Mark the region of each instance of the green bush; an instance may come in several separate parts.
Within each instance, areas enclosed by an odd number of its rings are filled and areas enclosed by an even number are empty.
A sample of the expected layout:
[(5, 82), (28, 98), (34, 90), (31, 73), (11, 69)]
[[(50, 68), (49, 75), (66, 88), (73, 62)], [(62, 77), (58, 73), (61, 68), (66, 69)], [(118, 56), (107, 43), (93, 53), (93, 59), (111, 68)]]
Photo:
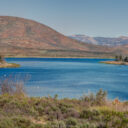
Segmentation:
[[(106, 101), (106, 94), (104, 91), (100, 90), (96, 95), (92, 94), (89, 96), (84, 97), (84, 99), (58, 99), (50, 97), (41, 97), (43, 98), (35, 97), (20, 96), (7, 94), (0, 95), (0, 128), (127, 128), (128, 126), (128, 112), (126, 111), (119, 111), (115, 109), (110, 108), (107, 104), (100, 104), (105, 101)], [(121, 103), (122, 106), (127, 108), (128, 107), (127, 102)], [(90, 107), (87, 105), (91, 103)], [(111, 106), (112, 104), (114, 102), (111, 102)], [(106, 108), (107, 106), (107, 109), (103, 109)]]
[(43, 128), (43, 125), (37, 124), (32, 123), (31, 121), (25, 118), (21, 117), (17, 117), (19, 116), (15, 117), (12, 117), (8, 118), (7, 116), (5, 119), (5, 117), (1, 119), (0, 120), (0, 128)]
[(95, 96), (93, 93), (91, 93), (88, 95), (83, 95), (81, 98), (81, 100), (87, 103), (89, 105), (87, 106), (99, 105), (97, 106), (101, 105), (105, 105), (106, 104), (107, 96), (107, 92), (102, 90), (101, 88), (96, 94)]
[(66, 120), (66, 124), (67, 128), (71, 128), (77, 126), (78, 123), (76, 119), (74, 118), (69, 118)]

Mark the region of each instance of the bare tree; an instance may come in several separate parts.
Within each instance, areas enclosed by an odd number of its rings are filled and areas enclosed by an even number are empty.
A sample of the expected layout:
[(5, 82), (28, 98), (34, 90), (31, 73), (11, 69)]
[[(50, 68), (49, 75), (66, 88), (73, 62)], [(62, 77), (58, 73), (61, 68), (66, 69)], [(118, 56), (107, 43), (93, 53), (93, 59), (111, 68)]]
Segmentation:
[(10, 75), (10, 76), (2, 78), (1, 77), (0, 84), (0, 93), (2, 94), (17, 95), (26, 95), (24, 85), (27, 80), (28, 80), (29, 76), (21, 77), (20, 75), (16, 75), (14, 76)]

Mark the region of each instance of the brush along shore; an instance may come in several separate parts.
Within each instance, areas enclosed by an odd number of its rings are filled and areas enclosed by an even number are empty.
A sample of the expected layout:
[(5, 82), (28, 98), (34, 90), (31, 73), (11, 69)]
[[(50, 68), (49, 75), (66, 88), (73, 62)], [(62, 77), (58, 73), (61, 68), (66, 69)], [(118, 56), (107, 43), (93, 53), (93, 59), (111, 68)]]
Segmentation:
[(0, 98), (0, 128), (128, 128), (128, 101), (122, 101), (122, 102), (117, 99), (113, 100), (108, 100), (107, 97), (107, 93), (101, 89), (95, 94), (91, 93), (88, 95), (83, 95), (81, 98), (77, 99), (63, 98), (65, 99), (59, 99), (57, 95), (53, 97), (50, 96), (46, 97), (28, 97), (24, 92), (24, 86), (23, 82), (19, 81), (19, 82), (14, 79), (11, 77), (6, 79), (5, 79), (0, 82), (0, 93), (1, 91)]
[(3, 55), (0, 55), (0, 68), (13, 68), (20, 67), (20, 64), (11, 63), (7, 63), (5, 60)]
[(128, 65), (128, 62), (116, 61), (103, 61), (99, 63), (109, 64), (122, 65)]
[(13, 68), (20, 67), (20, 64), (10, 63), (4, 62), (6, 63), (0, 63), (0, 68)]

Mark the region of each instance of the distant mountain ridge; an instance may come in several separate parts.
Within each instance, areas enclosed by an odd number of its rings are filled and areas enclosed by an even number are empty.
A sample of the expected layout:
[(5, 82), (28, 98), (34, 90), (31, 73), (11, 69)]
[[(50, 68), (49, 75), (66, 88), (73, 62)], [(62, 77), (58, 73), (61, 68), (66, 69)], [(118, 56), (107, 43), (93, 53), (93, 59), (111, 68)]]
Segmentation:
[(69, 38), (75, 39), (82, 42), (87, 42), (85, 43), (100, 45), (105, 46), (103, 45), (110, 46), (119, 46), (128, 44), (128, 37), (126, 36), (121, 36), (116, 38), (104, 37), (92, 37), (84, 35), (73, 35), (68, 37), (71, 37)]

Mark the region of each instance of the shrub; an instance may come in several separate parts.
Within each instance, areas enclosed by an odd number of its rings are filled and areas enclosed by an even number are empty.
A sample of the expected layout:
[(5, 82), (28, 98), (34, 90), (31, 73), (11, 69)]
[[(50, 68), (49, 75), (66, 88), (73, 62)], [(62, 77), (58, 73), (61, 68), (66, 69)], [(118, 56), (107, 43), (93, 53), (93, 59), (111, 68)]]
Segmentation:
[(71, 128), (77, 125), (78, 123), (76, 119), (74, 118), (69, 118), (66, 120), (66, 124), (67, 128)]
[(92, 93), (88, 94), (90, 95), (85, 95), (81, 97), (81, 100), (87, 103), (88, 103), (89, 106), (98, 105), (105, 105), (107, 97), (107, 92), (102, 90), (101, 88), (95, 95)]
[(81, 111), (80, 116), (80, 118), (82, 118), (90, 120), (97, 120), (99, 115), (100, 115), (99, 111), (95, 110), (90, 110), (86, 109), (88, 110), (84, 109), (86, 110)]
[(21, 78), (18, 76), (14, 76), (12, 77), (11, 75), (8, 77), (1, 78), (0, 83), (0, 93), (2, 94), (17, 95), (23, 95), (21, 96), (25, 95), (25, 90), (24, 85), (26, 78)]
[(96, 96), (96, 104), (99, 105), (103, 105), (107, 102), (106, 101), (107, 92), (102, 90), (101, 88), (97, 93)]
[(43, 125), (39, 124), (35, 124), (29, 120), (25, 118), (17, 116), (18, 117), (13, 117), (7, 118), (9, 117), (5, 117), (1, 119), (0, 120), (0, 128), (43, 128)]
[[(58, 99), (50, 97), (24, 97), (15, 95), (11, 95), (7, 93), (0, 95), (0, 128), (127, 128), (128, 126), (128, 113), (127, 111), (123, 111), (115, 110), (106, 104), (107, 105), (101, 106), (101, 103), (105, 101), (106, 99), (106, 94), (104, 91), (100, 90), (97, 94), (91, 94), (84, 99), (81, 100), (77, 99)], [(87, 101), (91, 103), (88, 103), (93, 105), (87, 108), (85, 104)], [(128, 106), (126, 102), (121, 102), (122, 105)], [(110, 105), (112, 106), (113, 101), (109, 101)], [(92, 103), (93, 100), (94, 103)]]
[(66, 128), (66, 126), (64, 122), (62, 121), (53, 121), (55, 122), (50, 122), (45, 125), (44, 124), (44, 128)]

